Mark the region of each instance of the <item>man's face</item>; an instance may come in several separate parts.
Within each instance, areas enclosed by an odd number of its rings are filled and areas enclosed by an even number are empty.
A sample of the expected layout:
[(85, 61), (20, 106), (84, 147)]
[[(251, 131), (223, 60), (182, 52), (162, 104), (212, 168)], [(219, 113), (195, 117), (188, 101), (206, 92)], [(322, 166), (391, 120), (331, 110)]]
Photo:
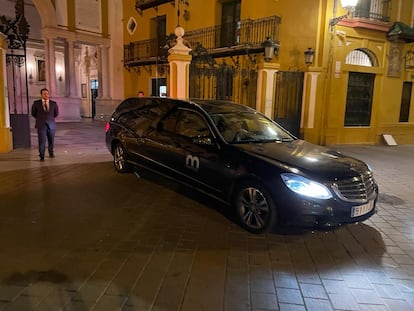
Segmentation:
[(47, 90), (43, 90), (41, 94), (42, 99), (45, 100), (49, 100), (49, 92)]

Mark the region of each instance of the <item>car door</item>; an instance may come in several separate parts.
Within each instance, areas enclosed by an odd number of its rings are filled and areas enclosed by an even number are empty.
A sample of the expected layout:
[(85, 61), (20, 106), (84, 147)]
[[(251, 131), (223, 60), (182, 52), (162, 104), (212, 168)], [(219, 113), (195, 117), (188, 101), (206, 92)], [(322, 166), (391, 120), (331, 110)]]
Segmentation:
[(223, 192), (226, 192), (234, 173), (229, 164), (231, 157), (226, 156), (221, 147), (218, 143), (206, 120), (201, 113), (191, 110), (181, 109), (177, 119), (175, 130), (176, 134), (176, 139), (175, 144), (180, 151), (179, 156), (176, 162), (176, 166), (180, 173), (191, 186), (207, 192), (215, 196), (222, 197)]
[(127, 127), (130, 135), (124, 135), (124, 140), (131, 160), (137, 165), (141, 165), (149, 169), (157, 171), (160, 170), (160, 164), (157, 160), (156, 157), (160, 148), (159, 144), (154, 142), (151, 138), (152, 133), (157, 133), (156, 127), (159, 121), (171, 107), (168, 103), (156, 98), (152, 98), (148, 99), (144, 99), (148, 102), (145, 106), (128, 112), (128, 123)]
[(145, 136), (145, 143), (140, 146), (141, 152), (152, 165), (151, 166), (159, 173), (166, 175), (175, 179), (182, 180), (183, 178), (177, 169), (177, 164), (182, 157), (182, 152), (183, 152), (179, 146), (175, 129), (179, 112), (177, 108), (170, 111), (162, 120), (158, 122), (153, 130), (147, 132)]

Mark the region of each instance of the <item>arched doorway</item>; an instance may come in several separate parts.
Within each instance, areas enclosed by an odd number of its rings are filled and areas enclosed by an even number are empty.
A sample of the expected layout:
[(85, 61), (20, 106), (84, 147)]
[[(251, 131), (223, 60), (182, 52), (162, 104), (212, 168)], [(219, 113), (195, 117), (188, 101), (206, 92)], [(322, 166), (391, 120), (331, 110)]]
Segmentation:
[[(375, 77), (377, 76), (373, 73), (354, 71), (349, 72), (348, 81), (346, 104), (344, 123), (344, 127), (361, 126), (370, 126), (371, 124), (372, 104), (373, 100)], [(368, 67), (378, 66), (378, 61), (374, 53), (367, 49), (360, 48), (362, 49), (355, 49), (348, 54), (346, 58), (346, 64)]]

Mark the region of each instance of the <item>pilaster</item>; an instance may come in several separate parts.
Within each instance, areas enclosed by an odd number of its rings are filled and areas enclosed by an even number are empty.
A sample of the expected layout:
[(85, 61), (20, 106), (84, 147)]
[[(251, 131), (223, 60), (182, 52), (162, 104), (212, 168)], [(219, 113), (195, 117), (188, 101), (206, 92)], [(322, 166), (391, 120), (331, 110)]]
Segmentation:
[(273, 105), (275, 97), (275, 83), (276, 73), (280, 69), (280, 64), (276, 63), (265, 62), (258, 64), (257, 94), (256, 99), (256, 109), (264, 114), (269, 118), (273, 119)]
[(316, 104), (319, 102), (323, 102), (320, 97), (322, 95), (320, 91), (323, 87), (321, 84), (320, 78), (322, 73), (322, 68), (310, 67), (309, 71), (305, 72), (304, 79), (303, 91), (302, 100), (301, 123), (300, 127), (301, 129), (301, 137), (308, 141), (318, 144), (321, 142), (319, 136), (322, 129), (322, 125), (321, 121), (324, 117), (321, 117), (321, 107)]
[(169, 96), (174, 98), (185, 99), (189, 97), (189, 66), (191, 62), (192, 56), (188, 53), (190, 53), (191, 49), (184, 45), (183, 41), (184, 29), (178, 26), (175, 30), (175, 33), (177, 37), (177, 41), (176, 45), (169, 50), (169, 55), (168, 59), (170, 67), (170, 89)]

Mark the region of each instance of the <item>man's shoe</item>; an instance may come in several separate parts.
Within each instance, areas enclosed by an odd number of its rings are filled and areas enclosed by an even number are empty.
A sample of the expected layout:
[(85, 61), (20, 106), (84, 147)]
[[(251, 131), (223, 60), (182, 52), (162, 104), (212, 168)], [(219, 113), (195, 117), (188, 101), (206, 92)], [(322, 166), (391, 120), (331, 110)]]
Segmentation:
[(44, 161), (44, 157), (40, 157), (40, 161)]
[(48, 156), (51, 158), (55, 158), (54, 154), (52, 153)]

